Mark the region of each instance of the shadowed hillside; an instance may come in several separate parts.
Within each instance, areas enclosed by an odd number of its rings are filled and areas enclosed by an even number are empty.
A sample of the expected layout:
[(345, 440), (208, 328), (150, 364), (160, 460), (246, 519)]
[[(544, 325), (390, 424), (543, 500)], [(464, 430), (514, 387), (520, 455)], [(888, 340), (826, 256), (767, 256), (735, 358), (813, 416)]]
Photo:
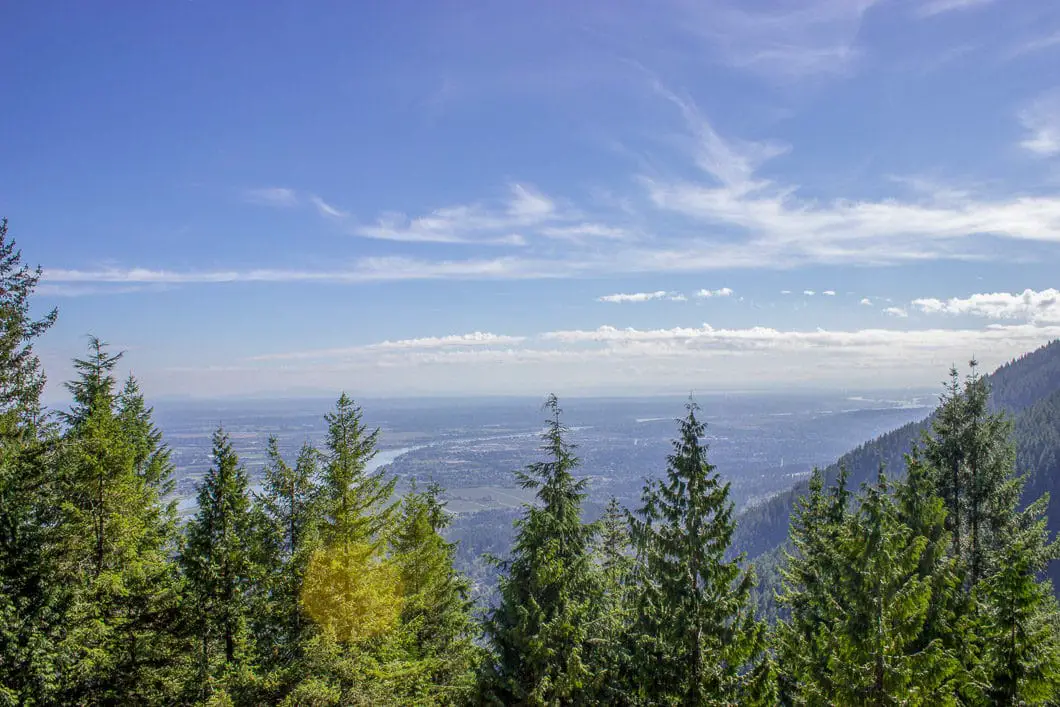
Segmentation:
[[(1060, 493), (1054, 492), (1060, 481), (1060, 341), (1056, 341), (1001, 366), (988, 377), (993, 408), (1005, 411), (1013, 417), (1018, 469), (1030, 475), (1026, 490), (1028, 498), (1035, 498), (1045, 492), (1053, 491), (1049, 507), (1050, 530), (1055, 532), (1060, 526)], [(849, 471), (851, 489), (874, 479), (881, 464), (893, 473), (898, 473), (904, 468), (903, 457), (931, 424), (930, 419), (908, 424), (854, 449), (825, 470), (826, 480), (833, 481), (841, 464)], [(753, 559), (777, 547), (787, 539), (792, 508), (796, 499), (807, 492), (807, 482), (801, 481), (793, 488), (742, 514), (734, 538), (734, 549)]]

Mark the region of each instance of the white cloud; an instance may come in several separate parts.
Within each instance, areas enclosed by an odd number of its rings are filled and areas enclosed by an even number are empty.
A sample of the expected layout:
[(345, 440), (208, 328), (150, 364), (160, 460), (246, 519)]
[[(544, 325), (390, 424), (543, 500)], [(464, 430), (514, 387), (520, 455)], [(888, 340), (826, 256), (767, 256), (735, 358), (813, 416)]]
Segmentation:
[(45, 297), (79, 297), (97, 295), (108, 295), (125, 294), (145, 291), (146, 286), (137, 285), (123, 286), (109, 286), (105, 285), (49, 283), (44, 282), (37, 285), (35, 289), (35, 294)]
[[(423, 217), (383, 216), (375, 225), (358, 227), (360, 235), (400, 241), (521, 246), (518, 255), (490, 258), (446, 255), (445, 259), (387, 256), (363, 258), (343, 268), (316, 271), (273, 268), (185, 272), (145, 268), (49, 269), (50, 282), (348, 282), (425, 279), (507, 279), (562, 278), (645, 273), (696, 273), (728, 269), (785, 269), (813, 265), (886, 265), (943, 259), (981, 259), (1021, 255), (1018, 248), (997, 249), (996, 239), (1060, 243), (1060, 194), (980, 197), (967, 190), (918, 182), (911, 197), (859, 201), (800, 198), (799, 186), (763, 178), (758, 172), (764, 162), (783, 153), (783, 148), (768, 142), (744, 142), (723, 139), (689, 100), (658, 89), (678, 107), (688, 127), (688, 151), (704, 174), (701, 180), (666, 180), (658, 171), (637, 181), (648, 197), (647, 211), (630, 211), (633, 198), (587, 220), (579, 210), (524, 185), (513, 185), (500, 203), (445, 207)], [(666, 226), (655, 231), (643, 225), (655, 219)], [(273, 195), (282, 203), (290, 189)], [(1034, 143), (1041, 150), (1045, 140)]]
[(620, 240), (630, 238), (630, 234), (624, 229), (599, 223), (582, 223), (577, 225), (567, 226), (552, 226), (541, 228), (538, 233), (549, 238), (572, 240), (601, 239), (609, 239)]
[(292, 207), (297, 205), (299, 201), (297, 194), (294, 190), (288, 188), (276, 187), (270, 187), (268, 188), (257, 188), (244, 190), (243, 194), (245, 199), (253, 203), (261, 204), (276, 207)]
[(774, 6), (771, 10), (750, 9), (747, 2), (680, 3), (686, 14), (681, 19), (681, 28), (707, 40), (729, 65), (774, 79), (790, 80), (822, 75), (844, 74), (860, 54), (856, 42), (865, 13), (875, 4), (875, 0), (795, 0)]
[(1028, 135), (1020, 144), (1023, 148), (1040, 156), (1048, 157), (1060, 154), (1060, 88), (1042, 94), (1019, 113), (1019, 119)]
[(836, 296), (836, 292), (833, 290), (826, 290), (821, 293), (825, 296)]
[(713, 290), (705, 289), (701, 289), (694, 294), (698, 298), (727, 297), (733, 295), (733, 289), (726, 287)]
[(915, 12), (918, 16), (926, 18), (953, 11), (967, 10), (991, 4), (995, 0), (921, 0)]
[(1045, 50), (1060, 45), (1060, 31), (1054, 33), (1024, 42), (1011, 50), (1008, 55), (1010, 59), (1020, 56)]
[(631, 303), (665, 299), (673, 299), (675, 295), (666, 291), (656, 291), (652, 292), (623, 294), (613, 294), (599, 297), (596, 301), (611, 303)]
[(320, 197), (312, 194), (309, 198), (311, 202), (317, 209), (321, 215), (334, 218), (345, 218), (349, 216), (348, 212), (339, 209), (329, 204)]
[(779, 293), (782, 295), (790, 295), (792, 291), (788, 290), (783, 290)]
[[(681, 255), (680, 261), (709, 268), (712, 256), (732, 267), (739, 263), (790, 267), (809, 264), (883, 264), (944, 258), (959, 259), (982, 257), (982, 235), (1021, 240), (1060, 242), (1060, 196), (1019, 196), (985, 199), (947, 188), (912, 201), (889, 198), (876, 201), (822, 201), (798, 198), (799, 186), (781, 184), (758, 177), (755, 170), (764, 158), (776, 153), (759, 145), (724, 142), (687, 100), (679, 102), (692, 135), (705, 135), (697, 162), (714, 183), (705, 183), (683, 180), (641, 179), (654, 206), (663, 211), (682, 215), (704, 232), (713, 227), (720, 237), (700, 236)], [(732, 236), (743, 237), (734, 247)]]
[(525, 337), (502, 335), (484, 332), (474, 332), (469, 334), (453, 335), (438, 337), (427, 337), (399, 340), (389, 340), (372, 344), (350, 347), (334, 348), (260, 355), (249, 358), (250, 361), (260, 361), (345, 358), (366, 355), (374, 352), (397, 351), (451, 350), (472, 347), (483, 347), (519, 344), (525, 341)]
[(933, 298), (922, 298), (913, 300), (912, 305), (924, 313), (933, 314), (967, 315), (998, 319), (1024, 319), (1036, 322), (1060, 323), (1060, 290), (1050, 288), (1039, 291), (1028, 289), (1021, 293), (1007, 293), (1003, 292), (974, 294), (966, 298), (955, 297), (945, 300)]
[(501, 208), (490, 208), (480, 204), (462, 205), (440, 208), (427, 215), (411, 219), (404, 214), (398, 213), (385, 214), (373, 225), (357, 227), (355, 233), (363, 237), (404, 242), (467, 243), (498, 245), (524, 245), (525, 239), (517, 230), (543, 224), (559, 217), (558, 209), (552, 200), (526, 185), (512, 184), (508, 197)]
[(579, 263), (560, 264), (511, 258), (435, 261), (397, 257), (371, 257), (361, 259), (348, 269), (320, 270), (279, 269), (275, 268), (192, 271), (179, 271), (143, 268), (104, 268), (95, 270), (47, 269), (43, 279), (48, 283), (138, 283), (205, 284), (267, 282), (272, 283), (305, 283), (309, 282), (349, 284), (385, 281), (453, 279), (458, 280), (507, 279), (542, 279), (572, 276), (578, 272)]
[(1006, 335), (1022, 342), (1048, 341), (1050, 336), (1060, 332), (1060, 327), (1040, 327), (1029, 325), (1003, 326), (993, 325), (984, 329), (967, 330), (933, 329), (924, 330), (870, 329), (843, 331), (818, 329), (811, 331), (787, 331), (766, 327), (755, 327), (739, 329), (717, 329), (705, 323), (700, 327), (684, 327), (650, 330), (604, 326), (591, 330), (561, 330), (541, 334), (539, 339), (573, 345), (600, 344), (623, 346), (645, 343), (679, 343), (690, 349), (723, 349), (741, 351), (749, 349), (784, 350), (831, 348), (847, 351), (868, 348), (878, 350), (894, 345), (928, 347), (950, 342), (963, 343), (978, 340), (1004, 341)]
[(866, 297), (867, 298), (862, 298), (860, 301), (860, 305), (869, 306), (873, 306), (873, 303), (871, 299)]
[(814, 290), (810, 290), (808, 289), (803, 291), (803, 295), (809, 296), (813, 296), (816, 294)]
[(905, 309), (898, 307), (891, 306), (883, 309), (882, 311), (886, 314), (897, 317), (902, 318), (908, 317), (908, 313)]
[(232, 364), (221, 361), (211, 366), (169, 372), (172, 382), (186, 387), (191, 380), (201, 386), (205, 395), (217, 395), (247, 387), (260, 390), (263, 377), (280, 390), (287, 385), (318, 385), (322, 390), (352, 385), (364, 394), (480, 392), (538, 394), (549, 388), (567, 394), (577, 391), (608, 392), (677, 392), (694, 387), (731, 388), (808, 382), (818, 389), (832, 385), (848, 387), (852, 377), (872, 376), (874, 385), (935, 385), (941, 370), (974, 354), (986, 368), (1060, 337), (1060, 326), (991, 325), (981, 329), (883, 329), (791, 331), (762, 327), (718, 330), (710, 326), (648, 330), (603, 326), (596, 329), (553, 331), (525, 337), (482, 333), (418, 338), (335, 349), (270, 354)]

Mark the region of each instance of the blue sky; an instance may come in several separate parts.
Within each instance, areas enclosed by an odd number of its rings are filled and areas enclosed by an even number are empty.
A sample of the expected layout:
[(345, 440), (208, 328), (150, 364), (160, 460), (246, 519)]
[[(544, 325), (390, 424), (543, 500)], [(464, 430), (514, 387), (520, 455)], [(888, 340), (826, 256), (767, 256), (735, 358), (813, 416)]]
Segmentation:
[(691, 388), (870, 387), (935, 384), (950, 363), (975, 355), (990, 366), (1060, 335), (1060, 4), (1028, 0), (814, 0), (703, 2), (202, 2), (6, 3), (0, 19), (9, 30), (0, 49), (0, 209), (28, 259), (46, 269), (39, 305), (60, 307), (60, 322), (39, 347), (54, 382), (65, 378), (90, 332), (127, 351), (126, 361), (152, 395), (294, 394), (348, 389), (357, 394), (675, 392)]

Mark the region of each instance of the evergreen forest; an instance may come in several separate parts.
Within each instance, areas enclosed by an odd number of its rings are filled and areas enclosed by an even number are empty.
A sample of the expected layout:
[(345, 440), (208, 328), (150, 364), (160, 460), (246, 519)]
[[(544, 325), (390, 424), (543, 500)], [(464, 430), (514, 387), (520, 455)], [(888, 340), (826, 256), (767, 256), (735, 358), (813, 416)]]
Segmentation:
[(1059, 552), (1050, 497), (1060, 452), (1060, 343), (985, 376), (975, 366), (950, 372), (934, 416), (866, 445), (783, 496), (737, 518), (723, 471), (711, 464), (702, 411), (691, 398), (677, 423), (665, 474), (645, 483), (638, 506), (624, 509), (613, 499), (599, 521), (585, 519), (586, 476), (556, 396), (545, 399), (540, 454), (515, 474), (537, 496), (517, 520), (511, 553), (494, 559), (501, 577), (495, 603), (475, 606), (467, 579), (456, 570), (442, 489), (428, 484), (401, 496), (384, 469), (368, 472), (379, 435), (358, 403), (342, 393), (327, 416), (327, 442), (286, 459), (272, 442), (261, 488), (256, 491), (224, 428), (217, 429), (194, 515), (181, 521), (170, 498), (173, 468), (165, 440), (135, 379), (115, 375), (121, 354), (94, 337), (67, 383), (69, 409), (49, 411), (40, 403), (46, 377), (33, 346), (59, 316), (32, 305), (42, 272), (25, 264), (4, 223), (0, 228), (0, 705), (1060, 705), (1060, 611), (1049, 574)]

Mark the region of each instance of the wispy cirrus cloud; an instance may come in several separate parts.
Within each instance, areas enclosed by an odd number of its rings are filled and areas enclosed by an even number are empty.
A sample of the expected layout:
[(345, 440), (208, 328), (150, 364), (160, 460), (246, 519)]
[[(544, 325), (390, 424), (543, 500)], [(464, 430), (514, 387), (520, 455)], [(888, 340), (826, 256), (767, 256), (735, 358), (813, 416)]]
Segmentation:
[(254, 188), (243, 190), (243, 196), (248, 202), (275, 207), (288, 208), (297, 206), (299, 202), (298, 194), (295, 190), (283, 187), (268, 187), (264, 188)]
[(922, 18), (927, 18), (951, 12), (957, 11), (970, 10), (991, 4), (996, 0), (916, 0), (916, 5), (914, 14)]
[(843, 263), (879, 264), (932, 259), (960, 259), (977, 257), (976, 238), (988, 236), (1021, 240), (1060, 242), (1060, 195), (979, 198), (960, 190), (949, 189), (911, 201), (892, 198), (870, 201), (835, 200), (831, 202), (799, 198), (799, 185), (780, 183), (758, 176), (758, 166), (780, 152), (759, 143), (738, 144), (722, 139), (690, 101), (670, 96), (680, 107), (691, 134), (699, 137), (696, 162), (711, 181), (667, 180), (658, 177), (642, 179), (652, 204), (662, 211), (683, 215), (701, 228), (713, 226), (720, 233), (717, 241), (730, 246), (734, 237), (743, 236), (740, 250), (774, 264)]
[(322, 216), (340, 219), (350, 217), (349, 213), (329, 204), (320, 197), (315, 195), (310, 195), (309, 200)]
[(406, 242), (457, 243), (470, 243), (488, 245), (524, 245), (527, 239), (518, 231), (559, 219), (559, 209), (553, 200), (528, 185), (512, 184), (507, 198), (500, 207), (490, 207), (480, 204), (462, 205), (440, 208), (427, 215), (413, 218), (400, 213), (384, 214), (374, 225), (360, 226), (355, 229), (355, 234), (369, 238)]
[(1036, 322), (1060, 323), (1060, 290), (1049, 288), (1039, 291), (1027, 289), (1020, 293), (997, 292), (993, 293), (977, 293), (965, 298), (955, 297), (947, 299), (921, 298), (912, 301), (912, 306), (927, 314), (968, 315), (996, 319), (1024, 319)]
[(1027, 40), (1013, 47), (1008, 53), (1007, 58), (1012, 59), (1026, 55), (1035, 53), (1060, 46), (1060, 30), (1046, 35)]
[(803, 79), (809, 77), (847, 73), (860, 54), (857, 39), (864, 17), (877, 0), (797, 0), (765, 8), (754, 8), (744, 2), (692, 3), (677, 4), (684, 12), (677, 17), (681, 28), (698, 36), (730, 66), (774, 79)]
[[(512, 183), (502, 199), (441, 208), (416, 218), (383, 214), (374, 225), (345, 224), (361, 236), (394, 241), (462, 246), (460, 251), (420, 257), (399, 255), (364, 258), (334, 269), (244, 268), (183, 272), (157, 268), (124, 267), (48, 269), (48, 282), (166, 282), (174, 284), (258, 282), (357, 282), (394, 280), (566, 278), (639, 273), (687, 273), (735, 269), (786, 269), (814, 265), (894, 265), (908, 262), (1018, 257), (1019, 248), (997, 249), (997, 240), (1060, 244), (1060, 193), (984, 195), (975, 190), (918, 181), (900, 182), (910, 193), (858, 200), (801, 197), (801, 185), (762, 175), (766, 165), (787, 153), (787, 147), (770, 141), (732, 140), (721, 135), (690, 100), (659, 86), (656, 92), (677, 108), (686, 130), (681, 152), (699, 171), (674, 177), (659, 169), (632, 180), (634, 192), (617, 206), (588, 209), (520, 183)], [(1039, 129), (1024, 145), (1044, 154), (1054, 149), (1048, 111), (1027, 114), (1027, 123)], [(501, 257), (467, 256), (467, 244), (513, 248), (512, 254)], [(329, 218), (340, 218), (346, 213), (329, 203), (303, 199)], [(266, 190), (278, 204), (303, 198), (291, 190)]]
[(424, 337), (396, 340), (389, 340), (367, 345), (267, 354), (250, 357), (246, 360), (257, 361), (312, 360), (343, 358), (368, 355), (376, 352), (399, 351), (454, 350), (472, 347), (506, 346), (525, 342), (526, 337), (502, 335), (477, 331), (469, 334), (451, 335), (436, 337)]
[(1019, 143), (1024, 149), (1043, 157), (1049, 157), (1060, 154), (1060, 89), (1053, 89), (1042, 94), (1019, 112), (1019, 119), (1028, 135)]
[(568, 226), (551, 226), (540, 228), (538, 232), (543, 236), (549, 238), (576, 241), (595, 239), (626, 240), (633, 237), (627, 229), (600, 223), (587, 222)]

